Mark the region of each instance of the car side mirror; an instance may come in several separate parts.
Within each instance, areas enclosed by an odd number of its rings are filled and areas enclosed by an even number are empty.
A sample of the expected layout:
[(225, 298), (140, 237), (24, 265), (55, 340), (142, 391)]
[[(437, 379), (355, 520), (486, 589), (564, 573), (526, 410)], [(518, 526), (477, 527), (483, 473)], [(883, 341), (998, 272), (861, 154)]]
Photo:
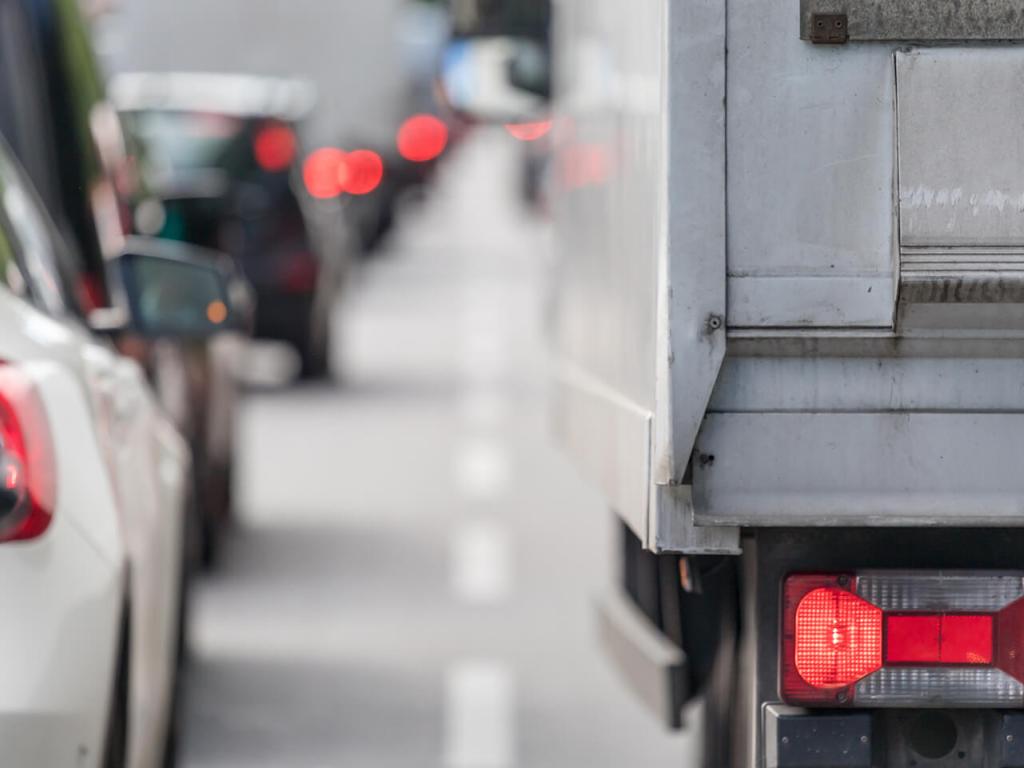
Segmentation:
[(457, 39), (450, 43), (443, 57), (439, 78), (440, 89), (448, 105), (459, 115), (478, 122), (511, 124), (536, 121), (548, 113), (551, 88), (549, 55), (545, 43), (530, 38), (506, 36), (481, 36)]
[[(185, 244), (142, 238), (130, 238), (125, 250), (113, 265), (125, 299), (126, 312), (119, 312), (124, 325), (119, 329), (150, 338), (204, 339), (235, 326), (227, 272), (213, 259), (198, 257), (197, 250)], [(107, 310), (95, 318), (90, 318), (94, 327), (112, 323), (111, 317), (118, 310)]]
[(508, 62), (508, 80), (511, 85), (521, 91), (535, 95), (546, 103), (551, 100), (552, 85), (550, 51), (547, 46), (539, 41), (525, 40), (519, 43)]

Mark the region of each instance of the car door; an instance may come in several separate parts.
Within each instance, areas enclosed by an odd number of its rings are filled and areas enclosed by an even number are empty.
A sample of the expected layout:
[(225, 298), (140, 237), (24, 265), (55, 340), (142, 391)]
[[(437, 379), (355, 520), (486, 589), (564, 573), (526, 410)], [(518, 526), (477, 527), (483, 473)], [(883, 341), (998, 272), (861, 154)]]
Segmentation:
[(120, 535), (127, 552), (131, 617), (129, 747), (131, 766), (154, 766), (162, 747), (177, 660), (178, 612), (185, 506), (188, 496), (188, 450), (153, 396), (141, 367), (135, 361), (117, 354), (112, 344), (89, 331), (77, 309), (70, 286), (78, 284), (73, 260), (61, 258), (63, 244), (22, 175), (6, 155), (0, 141), (0, 216), (24, 272), (25, 296), (60, 331), (65, 357), (79, 370), (92, 404), (97, 431), (119, 505)]

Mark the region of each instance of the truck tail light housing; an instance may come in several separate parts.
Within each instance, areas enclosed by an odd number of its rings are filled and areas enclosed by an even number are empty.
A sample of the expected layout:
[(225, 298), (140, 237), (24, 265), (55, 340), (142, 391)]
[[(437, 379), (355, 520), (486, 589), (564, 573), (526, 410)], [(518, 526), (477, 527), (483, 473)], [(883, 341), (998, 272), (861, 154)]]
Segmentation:
[(785, 703), (807, 706), (920, 707), (1024, 707), (1024, 572), (949, 572), (866, 571), (857, 573), (792, 575), (786, 579), (783, 587), (780, 693)]
[(15, 366), (0, 363), (0, 542), (34, 539), (43, 534), (49, 526), (55, 506), (55, 471), (52, 439), (43, 404), (31, 380)]

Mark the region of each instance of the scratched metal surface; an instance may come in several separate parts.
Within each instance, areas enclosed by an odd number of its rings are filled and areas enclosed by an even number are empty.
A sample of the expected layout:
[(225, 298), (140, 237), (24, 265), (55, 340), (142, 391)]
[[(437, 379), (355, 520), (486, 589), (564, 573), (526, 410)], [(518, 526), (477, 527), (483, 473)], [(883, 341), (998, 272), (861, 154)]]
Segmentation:
[(1024, 94), (1019, 87), (1024, 77), (1024, 48), (973, 48), (921, 49), (897, 54), (900, 208), (900, 238), (902, 246), (1024, 246), (1024, 179), (1020, 176), (1024, 163), (1024, 146), (1020, 139), (1020, 127), (1024, 120)]
[(913, 41), (981, 41), (1024, 40), (1024, 7), (1019, 0), (801, 0), (801, 37), (808, 40), (811, 16), (816, 13), (845, 13), (848, 17), (850, 41), (908, 40)]
[(890, 328), (895, 304), (893, 277), (895, 271), (893, 190), (895, 150), (893, 58), (891, 45), (817, 46), (797, 39), (793, 28), (800, 0), (729, 0), (727, 118), (728, 164), (728, 319), (730, 328), (787, 327)]

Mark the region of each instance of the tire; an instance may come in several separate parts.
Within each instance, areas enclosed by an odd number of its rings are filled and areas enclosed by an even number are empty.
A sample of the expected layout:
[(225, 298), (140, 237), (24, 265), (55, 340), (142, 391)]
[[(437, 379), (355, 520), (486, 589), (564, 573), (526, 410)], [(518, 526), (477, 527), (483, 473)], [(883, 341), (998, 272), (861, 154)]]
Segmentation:
[(129, 698), (130, 628), (130, 612), (126, 606), (123, 612), (116, 672), (110, 703), (102, 764), (103, 768), (123, 768), (127, 766)]
[(186, 505), (184, 538), (180, 568), (177, 602), (178, 615), (176, 645), (175, 672), (179, 674), (187, 660), (189, 628), (189, 623), (191, 612), (191, 587), (201, 562), (199, 556), (201, 544), (198, 540), (198, 535), (194, 528), (200, 524), (194, 494), (192, 494)]
[(211, 566), (215, 565), (219, 555), (225, 532), (229, 530), (232, 523), (232, 515), (230, 497), (230, 468), (219, 464), (207, 464), (204, 476), (204, 497), (202, 503), (202, 508), (204, 547), (204, 564)]
[(165, 747), (162, 764), (163, 768), (175, 768), (178, 764), (178, 744), (179, 738), (176, 724), (177, 718), (177, 713), (175, 712), (174, 717), (175, 721), (172, 725), (174, 729), (168, 733), (168, 738)]
[(180, 714), (182, 694), (180, 676), (180, 671), (174, 682), (165, 738), (163, 755), (161, 764), (163, 768), (174, 768), (178, 763), (178, 756), (180, 737), (180, 729), (181, 719)]
[(209, 468), (206, 457), (206, 448), (201, 440), (192, 440), (191, 444), (192, 456), (192, 498), (186, 509), (186, 561), (190, 571), (194, 570), (194, 563), (204, 570), (211, 570), (216, 566), (220, 548), (220, 518), (217, 510), (211, 505)]
[[(704, 750), (702, 768), (728, 768), (736, 765), (740, 757), (735, 748), (739, 734), (745, 729), (736, 721), (742, 710), (738, 705), (738, 637), (739, 631), (738, 602), (735, 591), (738, 587), (735, 578), (727, 579), (719, 598), (723, 605), (719, 615), (719, 632), (718, 651), (706, 686), (703, 743)], [(726, 568), (733, 569), (730, 562)]]
[(330, 349), (330, 323), (326, 317), (318, 317), (314, 309), (311, 326), (305, 338), (295, 344), (301, 357), (300, 378), (307, 381), (325, 379), (330, 371), (329, 353)]
[(189, 536), (188, 521), (191, 517), (198, 524), (198, 515), (195, 490), (186, 501), (186, 515), (185, 546), (182, 551), (177, 600), (177, 622), (174, 666), (171, 671), (172, 676), (170, 700), (168, 706), (167, 723), (161, 765), (165, 768), (174, 768), (177, 764), (177, 759), (181, 719), (180, 715), (183, 679), (184, 671), (188, 656), (188, 646), (191, 588), (199, 562), (189, 551), (187, 545)]
[(215, 515), (209, 514), (204, 510), (200, 517), (200, 563), (204, 571), (213, 571), (217, 566), (220, 558), (222, 538), (220, 521)]

